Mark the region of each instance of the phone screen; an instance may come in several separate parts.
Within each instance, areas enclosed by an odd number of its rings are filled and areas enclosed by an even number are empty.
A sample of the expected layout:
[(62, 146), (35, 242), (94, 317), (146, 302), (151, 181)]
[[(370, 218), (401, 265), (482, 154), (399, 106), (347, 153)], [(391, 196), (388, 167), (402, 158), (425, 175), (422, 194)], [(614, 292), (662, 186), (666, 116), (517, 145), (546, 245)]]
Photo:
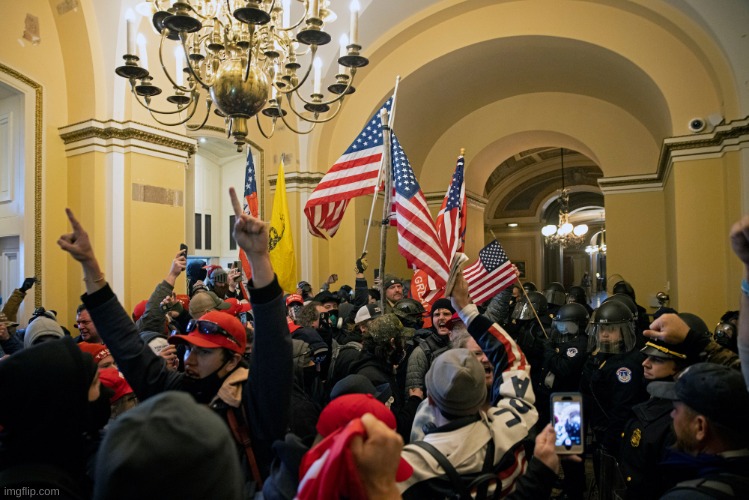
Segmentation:
[(379, 278), (380, 271), (379, 268), (375, 268), (374, 271), (374, 278), (377, 279)]
[(557, 453), (568, 454), (573, 454), (582, 453), (583, 449), (583, 418), (582, 399), (580, 393), (570, 393), (566, 394), (556, 393), (551, 396), (552, 412), (552, 423), (556, 435), (555, 446)]

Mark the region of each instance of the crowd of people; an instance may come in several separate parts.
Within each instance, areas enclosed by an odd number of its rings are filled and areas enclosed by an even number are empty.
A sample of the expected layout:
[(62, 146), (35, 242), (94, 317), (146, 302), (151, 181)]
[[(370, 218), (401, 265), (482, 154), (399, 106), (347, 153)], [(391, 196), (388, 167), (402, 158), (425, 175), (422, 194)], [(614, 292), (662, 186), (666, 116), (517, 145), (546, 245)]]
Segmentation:
[[(387, 274), (371, 288), (366, 280), (367, 259), (356, 260), (353, 285), (332, 290), (339, 277), (333, 274), (317, 293), (307, 281), (300, 282), (295, 294), (283, 294), (268, 256), (268, 224), (243, 213), (235, 191), (229, 191), (236, 216), (233, 236), (250, 263), (251, 275), (245, 282), (238, 266), (228, 270), (191, 260), (180, 249), (150, 296), (128, 313), (106, 282), (86, 232), (70, 210), (66, 213), (73, 231), (62, 235), (57, 244), (81, 265), (86, 290), (76, 311), (75, 338), (57, 320), (56, 313), (39, 307), (23, 330), (16, 321), (18, 307), (36, 280), (28, 277), (6, 302), (0, 320), (0, 482), (6, 497), (36, 488), (54, 489), (63, 498), (338, 498), (582, 498), (593, 489), (600, 498), (749, 498), (749, 359), (749, 216), (736, 223), (730, 236), (735, 253), (744, 264), (740, 311), (728, 311), (713, 331), (696, 315), (663, 307), (649, 316), (626, 280), (615, 284), (611, 295), (594, 311), (588, 302), (586, 286), (566, 288), (553, 282), (540, 291), (530, 281), (501, 291), (486, 304), (473, 304), (464, 278), (459, 274), (449, 298), (438, 299), (426, 310), (400, 278)], [(583, 411), (557, 423), (548, 403), (553, 393), (582, 393)], [(572, 456), (554, 444), (572, 421), (584, 438), (585, 453)], [(175, 283), (185, 272), (189, 293), (176, 294)]]

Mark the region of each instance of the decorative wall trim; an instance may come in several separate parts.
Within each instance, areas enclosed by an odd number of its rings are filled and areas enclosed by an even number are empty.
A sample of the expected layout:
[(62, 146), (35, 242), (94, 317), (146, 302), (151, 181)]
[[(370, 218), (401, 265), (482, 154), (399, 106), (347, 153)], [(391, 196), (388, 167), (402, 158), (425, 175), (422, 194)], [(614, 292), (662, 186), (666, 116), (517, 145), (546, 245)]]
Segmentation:
[(177, 161), (185, 161), (196, 152), (197, 141), (186, 136), (133, 121), (121, 122), (114, 120), (103, 121), (92, 119), (59, 128), (60, 136), (64, 140), (67, 157), (89, 153), (93, 151), (106, 153), (114, 151), (122, 153), (134, 152), (146, 155)]
[[(41, 255), (42, 241), (42, 223), (41, 219), (42, 201), (42, 171), (43, 133), (44, 127), (43, 118), (43, 90), (42, 85), (23, 74), (10, 67), (0, 63), (0, 72), (30, 88), (34, 94), (34, 135), (33, 139), (34, 155), (34, 269), (34, 275), (41, 280), (42, 274), (42, 260)], [(36, 308), (42, 305), (42, 290), (43, 284), (40, 280), (34, 287), (34, 302)], [(24, 105), (24, 115), (28, 115), (27, 111)]]
[[(287, 192), (312, 192), (317, 186), (324, 175), (323, 173), (313, 172), (290, 171), (286, 171), (285, 176), (286, 188)], [(268, 175), (269, 186), (271, 192), (275, 192), (275, 187), (277, 179), (277, 175)]]
[(674, 137), (665, 139), (662, 146), (656, 173), (652, 174), (601, 178), (597, 181), (604, 194), (626, 193), (662, 190), (675, 162), (722, 157), (726, 152), (749, 148), (749, 117), (717, 126), (713, 131), (689, 136)]
[[(469, 206), (482, 210), (484, 210), (489, 200), (476, 193), (466, 189), (466, 201)], [(441, 206), (445, 196), (445, 192), (430, 192), (424, 194), (428, 205), (433, 206)]]
[(149, 203), (154, 203), (177, 207), (182, 207), (184, 204), (184, 194), (182, 190), (177, 190), (154, 186), (133, 183), (132, 186), (132, 200)]

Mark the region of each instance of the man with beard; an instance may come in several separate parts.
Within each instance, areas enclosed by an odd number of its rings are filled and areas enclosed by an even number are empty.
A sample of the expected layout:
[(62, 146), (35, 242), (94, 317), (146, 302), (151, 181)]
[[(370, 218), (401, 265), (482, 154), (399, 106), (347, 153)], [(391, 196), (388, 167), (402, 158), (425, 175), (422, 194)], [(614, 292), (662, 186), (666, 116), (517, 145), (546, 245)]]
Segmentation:
[(235, 190), (229, 190), (236, 217), (233, 236), (248, 258), (252, 271), (251, 294), (256, 326), (249, 371), (240, 361), (247, 341), (243, 325), (235, 317), (219, 312), (211, 312), (195, 321), (181, 340), (191, 345), (184, 373), (168, 371), (164, 360), (156, 355), (141, 339), (133, 322), (105, 281), (87, 234), (70, 210), (66, 211), (74, 232), (61, 236), (57, 243), (82, 265), (86, 293), (82, 298), (92, 318), (121, 370), (141, 401), (166, 390), (180, 390), (190, 393), (199, 402), (206, 403), (226, 420), (235, 439), (245, 475), (246, 494), (252, 495), (263, 478), (267, 476), (272, 455), (272, 443), (277, 439), (282, 439), (287, 429), (293, 374), (291, 343), (282, 292), (274, 273), (268, 252), (268, 224), (242, 212)]
[(423, 399), (426, 395), (425, 376), (430, 367), (432, 362), (437, 356), (451, 347), (450, 340), (450, 321), (455, 311), (449, 299), (441, 298), (434, 302), (431, 311), (432, 327), (428, 329), (417, 332), (414, 339), (416, 346), (408, 357), (408, 365), (406, 377), (406, 390), (409, 396), (416, 395)]
[(385, 275), (383, 282), (383, 287), (385, 291), (386, 304), (385, 305), (386, 313), (391, 311), (395, 304), (404, 297), (403, 285), (400, 279), (392, 275)]
[(665, 478), (678, 483), (661, 498), (747, 498), (749, 494), (749, 434), (746, 423), (749, 418), (749, 395), (741, 373), (730, 368), (712, 363), (699, 363), (687, 368), (675, 382), (653, 382), (648, 387), (648, 392), (655, 397), (671, 400), (674, 408), (671, 413), (676, 440), (675, 449), (670, 450), (662, 464)]
[(76, 319), (75, 328), (79, 330), (80, 334), (76, 340), (78, 342), (84, 342), (101, 344), (103, 342), (97, 331), (96, 327), (92, 321), (89, 313), (85, 305), (86, 304), (80, 304), (77, 309), (76, 314)]

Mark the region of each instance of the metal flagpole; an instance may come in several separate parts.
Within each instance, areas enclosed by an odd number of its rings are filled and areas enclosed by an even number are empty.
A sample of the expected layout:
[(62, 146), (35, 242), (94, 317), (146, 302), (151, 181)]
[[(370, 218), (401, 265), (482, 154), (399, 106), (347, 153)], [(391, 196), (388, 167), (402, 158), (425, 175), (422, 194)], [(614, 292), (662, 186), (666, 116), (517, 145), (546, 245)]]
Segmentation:
[(382, 109), (380, 116), (382, 124), (383, 134), (384, 179), (385, 190), (384, 195), (381, 228), (380, 267), (381, 278), (379, 286), (381, 296), (380, 301), (381, 310), (385, 313), (385, 307), (386, 299), (385, 294), (384, 279), (386, 256), (387, 228), (388, 230), (392, 193), (392, 174), (390, 140), (390, 128), (388, 118), (388, 113), (386, 109)]
[[(363, 258), (367, 253), (368, 238), (370, 232), (373, 215), (374, 210), (377, 198), (377, 190), (379, 187), (383, 171), (383, 167), (385, 163), (385, 158), (383, 154), (377, 179), (375, 192), (374, 193), (369, 216), (361, 258)], [(400, 76), (397, 75), (394, 89), (389, 122), (389, 126), (391, 129), (395, 113), (395, 109), (397, 93), (400, 80)], [(384, 135), (383, 137), (383, 146), (384, 144)]]
[[(527, 304), (529, 304), (540, 327), (544, 335), (547, 339), (549, 338), (547, 333), (532, 303), (529, 298), (525, 289), (519, 277), (518, 278), (516, 274), (516, 277), (515, 281), (519, 284), (525, 298)], [(490, 228), (490, 232), (495, 240), (497, 240), (495, 233)]]

